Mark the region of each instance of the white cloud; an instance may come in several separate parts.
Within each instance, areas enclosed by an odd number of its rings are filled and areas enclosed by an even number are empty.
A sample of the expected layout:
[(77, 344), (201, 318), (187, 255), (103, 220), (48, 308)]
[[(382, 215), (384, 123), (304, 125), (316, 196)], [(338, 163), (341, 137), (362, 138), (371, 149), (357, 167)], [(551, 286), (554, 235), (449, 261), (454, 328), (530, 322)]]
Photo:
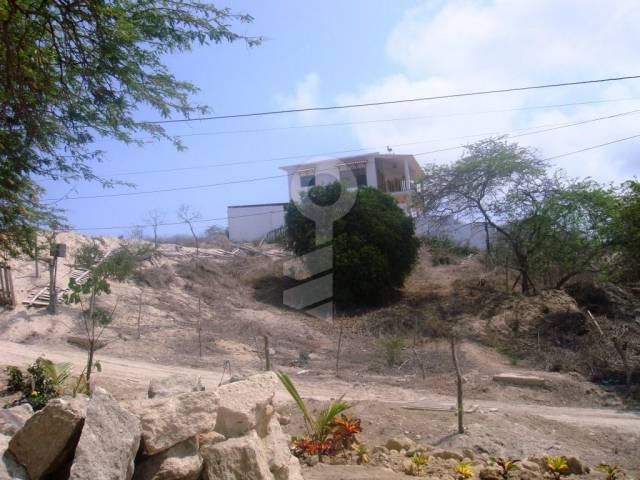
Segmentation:
[[(537, 0), (533, 2), (497, 0), (493, 1), (453, 1), (434, 6), (434, 2), (425, 2), (425, 6), (408, 11), (387, 39), (386, 55), (399, 70), (394, 75), (378, 79), (356, 91), (340, 96), (339, 102), (360, 102), (439, 95), (459, 92), (636, 74), (640, 73), (640, 55), (636, 52), (640, 41), (640, 2), (633, 0), (610, 2), (575, 0), (571, 1)], [(504, 132), (541, 125), (574, 122), (640, 108), (640, 80), (622, 82), (407, 104), (349, 111), (352, 120), (413, 116), (434, 116), (420, 120), (354, 126), (354, 133), (364, 147), (457, 137), (481, 133)], [(640, 133), (640, 114), (519, 138), (520, 143), (537, 148), (543, 156), (551, 156)], [(573, 176), (592, 176), (602, 181), (619, 180), (640, 174), (640, 141), (632, 141), (557, 160), (557, 164)], [(553, 109), (536, 109), (476, 115), (451, 115), (459, 113), (506, 109), (594, 100), (616, 99), (637, 96), (637, 101), (614, 102)], [(460, 139), (397, 147), (395, 151), (413, 153), (447, 147), (472, 140)], [(461, 150), (419, 157), (420, 161), (449, 161), (460, 156)]]
[[(296, 86), (293, 94), (281, 94), (276, 96), (277, 103), (284, 109), (302, 109), (317, 106), (319, 103), (320, 78), (317, 73), (313, 72), (306, 75)], [(298, 114), (300, 120), (309, 121), (313, 120), (316, 115), (314, 112), (305, 112)]]

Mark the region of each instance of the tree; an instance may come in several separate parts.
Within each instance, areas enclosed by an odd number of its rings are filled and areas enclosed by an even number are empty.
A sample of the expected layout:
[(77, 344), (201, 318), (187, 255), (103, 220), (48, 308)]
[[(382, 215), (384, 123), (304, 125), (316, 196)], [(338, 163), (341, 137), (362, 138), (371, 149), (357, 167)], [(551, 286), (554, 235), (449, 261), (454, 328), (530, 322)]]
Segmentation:
[(88, 343), (88, 353), (87, 364), (85, 369), (86, 381), (89, 385), (94, 365), (94, 355), (97, 344), (104, 331), (112, 321), (117, 302), (111, 310), (99, 307), (97, 303), (99, 296), (111, 294), (110, 281), (114, 280), (122, 282), (132, 274), (143, 255), (143, 251), (132, 252), (124, 246), (106, 257), (104, 253), (96, 243), (84, 245), (79, 249), (75, 257), (75, 266), (91, 270), (91, 274), (80, 283), (70, 278), (69, 285), (70, 293), (65, 294), (64, 299), (67, 304), (80, 304), (82, 311), (82, 319)]
[(154, 243), (154, 247), (157, 248), (158, 244), (158, 237), (157, 233), (158, 227), (165, 219), (165, 213), (158, 209), (152, 209), (146, 214), (145, 221), (149, 223), (152, 228), (153, 232)]
[(623, 185), (623, 190), (611, 226), (612, 240), (618, 254), (615, 264), (615, 276), (624, 281), (637, 281), (640, 277), (640, 181), (630, 181)]
[(558, 173), (550, 174), (549, 165), (532, 151), (501, 139), (488, 139), (469, 146), (465, 156), (451, 165), (432, 165), (427, 167), (421, 189), (425, 212), (431, 218), (461, 217), (473, 221), (481, 221), (497, 232), (498, 238), (507, 250), (509, 264), (518, 271), (523, 294), (536, 292), (536, 280), (555, 279), (551, 286), (560, 287), (574, 276), (588, 269), (602, 256), (608, 245), (606, 226), (610, 220), (615, 202), (615, 193), (591, 181), (568, 181)]
[(182, 204), (179, 208), (177, 212), (177, 216), (179, 220), (187, 224), (194, 239), (196, 250), (196, 256), (199, 255), (199, 244), (198, 237), (193, 226), (193, 223), (201, 219), (202, 215), (199, 211), (194, 209), (194, 207), (184, 204)]
[(112, 138), (131, 144), (142, 144), (139, 133), (158, 139), (169, 139), (180, 149), (179, 140), (167, 134), (160, 124), (137, 120), (141, 107), (166, 118), (176, 113), (185, 117), (207, 111), (204, 106), (191, 103), (191, 96), (198, 90), (191, 83), (179, 80), (170, 72), (163, 60), (168, 53), (188, 51), (195, 44), (207, 44), (242, 40), (253, 46), (261, 41), (232, 31), (232, 25), (250, 22), (252, 17), (199, 1), (184, 2), (179, 0), (108, 0), (104, 2), (71, 2), (60, 0), (10, 0), (0, 4), (0, 247), (6, 256), (27, 252), (36, 221), (49, 208), (40, 200), (41, 188), (32, 180), (36, 176), (59, 180), (82, 179), (99, 181), (108, 186), (114, 182), (97, 176), (91, 167), (104, 155), (93, 143), (98, 138)]
[[(364, 187), (355, 192), (347, 191), (342, 195), (356, 195), (355, 203), (348, 213), (333, 224), (333, 270), (334, 300), (340, 305), (359, 304), (372, 305), (389, 300), (397, 289), (401, 287), (418, 257), (419, 241), (414, 235), (413, 221), (402, 210), (391, 196), (372, 187)], [(315, 223), (304, 216), (292, 201), (287, 208), (285, 219), (287, 227), (287, 246), (298, 255), (303, 255), (316, 249)], [(332, 205), (340, 196), (343, 187), (338, 182), (325, 186), (313, 187), (300, 202), (312, 202), (318, 205)]]

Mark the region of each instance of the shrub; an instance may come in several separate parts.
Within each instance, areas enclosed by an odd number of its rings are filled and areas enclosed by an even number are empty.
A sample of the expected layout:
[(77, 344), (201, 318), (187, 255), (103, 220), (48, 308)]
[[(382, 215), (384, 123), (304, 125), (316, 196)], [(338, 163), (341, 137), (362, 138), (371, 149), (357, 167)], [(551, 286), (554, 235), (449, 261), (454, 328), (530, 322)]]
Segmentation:
[(472, 246), (467, 242), (462, 243), (457, 242), (446, 236), (426, 236), (421, 238), (422, 243), (430, 249), (432, 253), (441, 255), (446, 254), (463, 257), (479, 253), (478, 249)]
[(420, 452), (416, 452), (411, 456), (410, 461), (406, 468), (405, 473), (412, 476), (421, 476), (428, 462), (428, 457)]
[(398, 335), (388, 335), (380, 338), (378, 342), (387, 367), (393, 367), (400, 363), (400, 359), (402, 354), (402, 350), (404, 346), (404, 339)]
[(7, 381), (7, 391), (11, 393), (16, 393), (22, 391), (24, 387), (24, 378), (22, 372), (18, 367), (12, 366), (7, 366), (6, 370), (8, 378)]
[[(419, 241), (414, 235), (413, 221), (402, 210), (391, 196), (374, 188), (366, 187), (354, 192), (344, 192), (343, 195), (355, 195), (355, 202), (349, 212), (333, 224), (333, 246), (334, 262), (333, 266), (334, 298), (337, 303), (344, 306), (361, 305), (378, 305), (391, 299), (395, 291), (400, 288), (418, 258)], [(315, 223), (304, 216), (292, 201), (288, 206), (286, 214), (287, 236), (286, 246), (299, 256), (316, 250)], [(340, 196), (343, 188), (338, 182), (325, 186), (314, 187), (301, 200), (301, 204), (332, 205)]]
[(42, 409), (47, 403), (50, 400), (64, 394), (64, 386), (69, 377), (71, 366), (67, 363), (54, 363), (47, 359), (41, 357), (28, 367), (26, 376), (18, 367), (7, 367), (8, 379), (8, 390), (12, 392), (22, 392), (22, 397), (12, 404), (29, 403), (35, 411)]

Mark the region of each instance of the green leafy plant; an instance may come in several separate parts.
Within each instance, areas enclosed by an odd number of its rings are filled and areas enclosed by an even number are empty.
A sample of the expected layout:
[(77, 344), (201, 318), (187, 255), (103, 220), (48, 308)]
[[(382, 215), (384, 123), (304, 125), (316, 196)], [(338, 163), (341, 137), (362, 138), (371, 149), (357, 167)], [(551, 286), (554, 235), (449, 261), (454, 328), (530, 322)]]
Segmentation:
[(598, 471), (605, 473), (605, 480), (617, 480), (625, 475), (624, 471), (617, 465), (613, 465), (604, 463), (596, 467)]
[(553, 476), (556, 480), (559, 480), (561, 476), (567, 473), (569, 469), (566, 457), (562, 456), (548, 456), (545, 460), (547, 469)]
[(365, 444), (357, 444), (355, 447), (356, 456), (358, 465), (363, 465), (368, 464), (370, 460), (369, 457), (369, 447)]
[(296, 404), (303, 416), (306, 434), (292, 439), (293, 453), (299, 457), (318, 455), (321, 459), (323, 455), (333, 455), (347, 447), (352, 445), (353, 436), (361, 430), (359, 420), (341, 414), (350, 408), (349, 404), (343, 401), (341, 397), (324, 408), (317, 416), (313, 417), (289, 376), (284, 372), (278, 371), (277, 376)]
[(503, 480), (508, 480), (509, 474), (512, 470), (518, 470), (519, 466), (516, 464), (521, 460), (514, 460), (514, 459), (498, 457), (499, 458), (491, 457), (491, 461), (500, 468), (500, 475)]
[(470, 461), (460, 461), (454, 468), (454, 472), (457, 476), (459, 480), (467, 479), (473, 477), (474, 473)]
[(404, 346), (404, 339), (399, 335), (387, 335), (381, 337), (378, 342), (386, 364), (389, 367), (393, 367), (400, 363), (400, 361), (402, 354), (402, 350)]
[(423, 475), (426, 466), (428, 462), (428, 457), (424, 453), (420, 452), (415, 452), (410, 458), (410, 460), (404, 472), (412, 476), (419, 476)]
[(14, 366), (6, 366), (7, 380), (7, 391), (11, 393), (15, 393), (23, 391), (24, 386), (24, 379), (22, 371), (18, 367)]
[(56, 393), (58, 395), (64, 394), (65, 384), (70, 375), (71, 369), (71, 363), (55, 363), (47, 359), (42, 359), (40, 365), (43, 372), (49, 379), (51, 387)]

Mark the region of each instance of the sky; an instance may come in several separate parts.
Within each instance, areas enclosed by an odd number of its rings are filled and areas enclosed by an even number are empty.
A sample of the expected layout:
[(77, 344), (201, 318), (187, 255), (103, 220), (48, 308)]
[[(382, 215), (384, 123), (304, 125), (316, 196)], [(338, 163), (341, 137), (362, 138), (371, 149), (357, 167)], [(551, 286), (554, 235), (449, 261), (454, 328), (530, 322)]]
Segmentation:
[[(166, 63), (179, 79), (191, 81), (201, 89), (193, 100), (208, 105), (215, 115), (391, 100), (640, 74), (640, 2), (636, 0), (544, 0), (446, 1), (330, 0), (228, 1), (222, 5), (254, 16), (253, 24), (236, 26), (237, 32), (265, 37), (261, 46), (250, 48), (240, 43), (199, 47), (190, 52), (166, 57)], [(334, 156), (386, 150), (389, 145), (395, 153), (414, 153), (420, 164), (453, 162), (463, 154), (462, 145), (493, 135), (509, 134), (514, 142), (535, 149), (543, 159), (640, 134), (640, 79), (608, 83), (325, 112), (308, 112), (275, 116), (180, 123), (166, 126), (169, 133), (182, 135), (188, 150), (179, 152), (168, 142), (147, 143), (142, 147), (128, 146), (109, 140), (96, 145), (106, 152), (104, 161), (94, 168), (100, 174), (137, 185), (106, 190), (92, 183), (44, 182), (49, 200), (67, 196), (56, 204), (65, 209), (70, 225), (88, 234), (128, 235), (132, 226), (146, 224), (145, 214), (154, 208), (165, 212), (165, 222), (177, 222), (176, 211), (181, 204), (190, 205), (212, 222), (199, 224), (200, 231), (212, 224), (225, 227), (227, 206), (287, 201), (287, 182), (278, 166)], [(552, 160), (552, 164), (572, 177), (589, 177), (604, 183), (618, 183), (640, 175), (640, 138)], [(276, 176), (267, 180), (169, 192), (74, 200), (76, 196), (124, 193), (230, 182), (251, 178)], [(188, 233), (184, 225), (162, 227), (160, 234)], [(153, 112), (143, 110), (140, 119), (159, 119)], [(182, 171), (147, 173), (138, 172), (177, 168)], [(565, 124), (585, 122), (565, 128)]]

